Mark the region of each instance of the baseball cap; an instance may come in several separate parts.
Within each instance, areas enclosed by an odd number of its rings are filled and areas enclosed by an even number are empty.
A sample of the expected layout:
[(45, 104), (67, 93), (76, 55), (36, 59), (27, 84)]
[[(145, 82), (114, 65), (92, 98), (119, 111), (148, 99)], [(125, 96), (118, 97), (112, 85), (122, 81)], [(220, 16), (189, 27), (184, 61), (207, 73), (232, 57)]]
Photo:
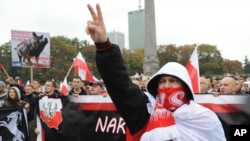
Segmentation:
[(1, 81), (0, 82), (0, 87), (6, 87), (6, 86), (5, 82)]
[(103, 87), (103, 83), (99, 81), (97, 81), (89, 83), (90, 86), (96, 85), (100, 85), (98, 86)]

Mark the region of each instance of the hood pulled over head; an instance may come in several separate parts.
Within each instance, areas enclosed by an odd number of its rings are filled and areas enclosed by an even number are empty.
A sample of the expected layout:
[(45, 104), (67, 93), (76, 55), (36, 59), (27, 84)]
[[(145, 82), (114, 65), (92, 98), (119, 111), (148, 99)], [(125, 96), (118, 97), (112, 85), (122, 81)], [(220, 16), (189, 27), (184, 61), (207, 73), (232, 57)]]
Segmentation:
[(186, 68), (182, 65), (178, 63), (174, 62), (169, 62), (166, 64), (157, 72), (150, 78), (147, 84), (146, 88), (149, 93), (155, 97), (156, 97), (157, 93), (158, 83), (159, 80), (162, 75), (168, 75), (173, 76), (179, 79), (185, 84), (185, 88), (187, 93), (187, 98), (192, 100), (194, 99), (192, 85), (190, 77)]

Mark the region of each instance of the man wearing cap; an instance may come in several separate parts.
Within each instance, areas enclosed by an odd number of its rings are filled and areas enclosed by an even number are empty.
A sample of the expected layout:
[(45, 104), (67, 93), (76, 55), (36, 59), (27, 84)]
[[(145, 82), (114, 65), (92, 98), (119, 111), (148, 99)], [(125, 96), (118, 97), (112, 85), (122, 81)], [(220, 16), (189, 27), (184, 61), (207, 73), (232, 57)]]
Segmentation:
[(3, 105), (7, 99), (6, 86), (5, 82), (1, 81), (0, 82), (0, 108), (4, 106)]
[(97, 81), (96, 82), (90, 83), (91, 88), (90, 93), (90, 95), (102, 95), (104, 92), (104, 86), (103, 82)]

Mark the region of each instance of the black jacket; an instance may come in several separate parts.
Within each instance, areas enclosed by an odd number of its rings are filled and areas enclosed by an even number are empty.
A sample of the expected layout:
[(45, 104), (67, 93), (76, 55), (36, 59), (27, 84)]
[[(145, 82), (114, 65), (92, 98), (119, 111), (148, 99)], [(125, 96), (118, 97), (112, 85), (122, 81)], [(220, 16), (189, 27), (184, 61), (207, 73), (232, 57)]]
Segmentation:
[[(79, 95), (87, 95), (87, 92), (82, 88), (81, 89), (81, 93), (80, 91)], [(69, 95), (73, 95), (74, 93), (74, 88), (73, 88), (69, 91)]]
[(122, 57), (120, 50), (118, 46), (107, 41), (106, 43), (96, 43), (96, 62), (98, 70), (104, 82), (110, 96), (117, 109), (120, 114), (124, 119), (131, 133), (133, 134), (137, 132), (144, 127), (149, 119), (149, 114), (147, 108), (148, 99), (146, 95), (134, 84), (132, 82), (129, 76)]

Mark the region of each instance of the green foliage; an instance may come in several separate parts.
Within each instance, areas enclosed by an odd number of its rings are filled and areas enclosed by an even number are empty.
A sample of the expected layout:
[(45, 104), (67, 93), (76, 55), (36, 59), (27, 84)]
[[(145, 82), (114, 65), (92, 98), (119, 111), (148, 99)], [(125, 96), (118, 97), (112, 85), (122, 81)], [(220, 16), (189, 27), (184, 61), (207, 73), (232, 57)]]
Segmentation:
[[(66, 42), (60, 38), (56, 37), (52, 37), (50, 41), (51, 42), (50, 49), (51, 63), (51, 67), (47, 69), (41, 68), (34, 68), (34, 79), (38, 79), (44, 82), (47, 80), (54, 80), (58, 83), (64, 80), (64, 78), (68, 72), (73, 62), (73, 58), (77, 55), (78, 52), (76, 47), (73, 45)], [(70, 73), (69, 77), (68, 75), (68, 80), (71, 80), (72, 76), (73, 78), (73, 73)]]
[[(33, 68), (33, 79), (39, 79), (43, 82), (48, 79), (53, 79), (58, 82), (62, 81), (69, 71), (68, 81), (71, 81), (73, 74), (73, 70), (70, 70), (73, 60), (76, 56), (79, 51), (81, 52), (91, 72), (95, 77), (100, 78), (100, 75), (96, 67), (95, 58), (95, 49), (94, 45), (90, 45), (88, 41), (84, 40), (80, 40), (76, 38), (71, 39), (63, 36), (59, 36), (55, 37), (52, 37), (50, 42), (51, 50), (51, 68)], [(201, 44), (198, 48), (198, 52), (200, 75), (221, 75), (225, 73), (240, 73), (250, 74), (250, 64), (248, 59), (246, 55), (243, 65), (243, 69), (241, 63), (236, 60), (231, 60), (223, 59), (220, 52), (216, 46), (205, 44)], [(195, 45), (189, 45), (177, 46), (173, 44), (168, 45), (160, 45), (157, 50), (158, 58), (160, 62), (160, 67), (166, 63), (171, 61), (178, 62), (185, 66), (190, 57), (193, 52)], [(24, 82), (30, 79), (31, 71), (29, 68), (19, 68), (11, 66), (11, 46), (10, 41), (0, 46), (0, 63), (3, 64), (10, 76), (21, 76)], [(139, 48), (132, 52), (126, 49), (121, 50), (124, 62), (128, 70), (129, 75), (133, 75), (137, 72), (142, 74), (143, 70), (144, 48)], [(3, 80), (7, 78), (3, 71), (0, 71), (0, 79)]]
[(142, 48), (138, 48), (134, 50), (135, 51), (131, 53), (129, 57), (129, 65), (130, 75), (134, 75), (137, 71), (138, 72), (142, 73), (144, 71), (142, 70), (143, 62), (142, 64), (144, 57), (144, 49)]
[(220, 52), (218, 50), (216, 46), (209, 45), (205, 44), (203, 44), (198, 47), (198, 48), (199, 68), (200, 66), (200, 75), (214, 75), (223, 74), (222, 65), (223, 59)]
[(129, 76), (130, 75), (133, 75), (138, 72), (141, 73), (143, 73), (142, 66), (143, 66), (143, 62), (142, 64), (144, 57), (144, 49), (142, 48), (139, 48), (135, 49), (132, 53), (130, 50), (126, 49), (121, 50), (122, 55), (124, 60), (125, 65), (128, 71)]
[(157, 52), (158, 59), (160, 63), (159, 66), (161, 67), (168, 62), (173, 62), (171, 61), (176, 62), (178, 59), (178, 51), (175, 45), (170, 45), (164, 46), (166, 45), (160, 45)]
[(126, 68), (128, 68), (128, 73), (130, 74), (134, 74), (133, 73), (131, 70), (130, 68), (129, 70), (130, 66), (130, 63), (129, 65), (130, 60), (128, 59), (130, 59), (131, 51), (125, 48), (122, 49), (124, 50), (121, 50), (122, 55)]
[(224, 73), (228, 73), (236, 75), (234, 74), (242, 74), (243, 70), (242, 67), (242, 63), (236, 60), (232, 60), (234, 61), (226, 59), (222, 62), (222, 69)]
[(243, 65), (244, 71), (245, 74), (250, 74), (250, 63), (247, 56), (245, 56), (244, 63), (244, 67)]
[(192, 54), (194, 49), (194, 45), (186, 45), (178, 47), (178, 59), (177, 61), (181, 64), (185, 66), (186, 66), (187, 63), (190, 58), (191, 54)]

